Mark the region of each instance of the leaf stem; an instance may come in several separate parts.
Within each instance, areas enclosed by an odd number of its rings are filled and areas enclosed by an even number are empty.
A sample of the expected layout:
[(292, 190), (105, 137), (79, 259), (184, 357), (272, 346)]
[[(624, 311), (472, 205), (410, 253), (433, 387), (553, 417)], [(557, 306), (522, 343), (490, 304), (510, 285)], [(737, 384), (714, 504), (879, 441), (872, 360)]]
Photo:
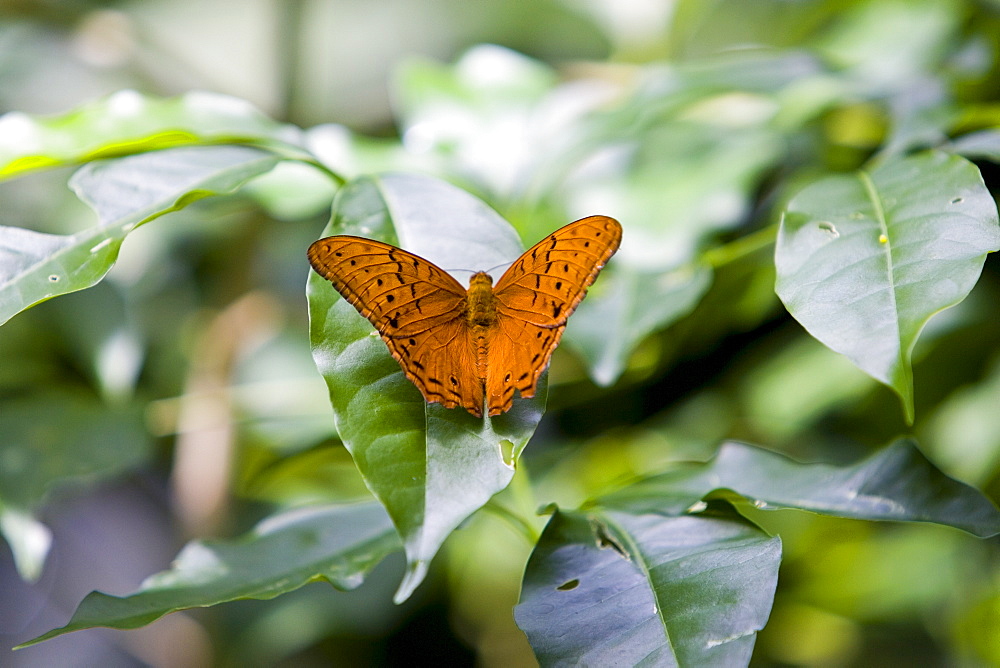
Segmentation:
[(513, 528), (525, 537), (526, 541), (531, 545), (535, 545), (540, 537), (540, 533), (530, 522), (520, 515), (512, 511), (495, 500), (492, 499), (483, 506), (484, 510), (492, 513), (499, 518), (504, 520)]
[(761, 249), (774, 244), (777, 234), (777, 225), (773, 224), (720, 246), (708, 250), (701, 255), (703, 261), (714, 268), (736, 261)]

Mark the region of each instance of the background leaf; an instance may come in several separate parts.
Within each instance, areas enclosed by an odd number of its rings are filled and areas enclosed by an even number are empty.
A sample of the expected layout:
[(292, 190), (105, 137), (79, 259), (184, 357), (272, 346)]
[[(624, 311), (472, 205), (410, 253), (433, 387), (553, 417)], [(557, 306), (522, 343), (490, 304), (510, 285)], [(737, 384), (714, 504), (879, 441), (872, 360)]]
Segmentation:
[(781, 223), (775, 253), (777, 275), (776, 292), (791, 314), (816, 338), (853, 361), (858, 367), (895, 390), (901, 398), (908, 421), (913, 421), (912, 349), (921, 330), (932, 315), (963, 300), (978, 280), (987, 253), (1000, 248), (997, 208), (976, 167), (960, 157), (927, 152), (914, 157), (890, 160), (874, 169), (849, 176), (828, 177), (804, 189), (789, 204)]
[(704, 464), (694, 464), (638, 482), (601, 498), (600, 505), (636, 513), (658, 512), (678, 516), (714, 490), (731, 490), (745, 497), (760, 509), (792, 508), (841, 517), (875, 520), (930, 522), (959, 528), (983, 538), (1000, 533), (1000, 510), (978, 490), (948, 477), (931, 464), (910, 441), (901, 441), (853, 465), (839, 466), (819, 463), (803, 464), (773, 452), (738, 443), (725, 443), (714, 460)]
[(25, 512), (0, 506), (0, 533), (9, 546), (18, 574), (27, 582), (36, 582), (41, 575), (45, 561), (52, 543), (52, 533), (47, 526)]
[(387, 555), (399, 549), (398, 539), (384, 510), (377, 503), (346, 506), (321, 506), (289, 511), (264, 520), (249, 534), (238, 541), (192, 542), (181, 551), (170, 570), (149, 577), (137, 592), (124, 598), (93, 592), (82, 601), (68, 624), (23, 644), (27, 646), (73, 631), (100, 626), (128, 629), (146, 625), (165, 614), (192, 607), (204, 607), (241, 599), (269, 599), (296, 589), (312, 581), (323, 579), (342, 590), (353, 589), (362, 583), (365, 575)]
[(71, 235), (51, 235), (13, 227), (0, 227), (0, 324), (21, 311), (49, 298), (89, 287), (101, 280), (116, 260), (122, 241), (136, 227), (206, 196), (233, 191), (248, 180), (273, 168), (279, 159), (259, 149), (231, 146), (214, 147), (188, 147), (149, 153), (88, 165), (74, 175), (71, 185), (78, 194), (98, 215), (98, 225)]
[(691, 311), (711, 285), (712, 271), (705, 264), (684, 265), (668, 272), (643, 271), (627, 266), (616, 266), (603, 274), (599, 289), (589, 293), (567, 325), (565, 340), (568, 345), (579, 352), (586, 362), (596, 384), (607, 386), (616, 381), (625, 370), (629, 356), (645, 337), (668, 326)]
[[(403, 601), (422, 580), (431, 560), (449, 533), (511, 480), (516, 458), (540, 421), (545, 392), (543, 383), (533, 400), (516, 399), (513, 410), (495, 418), (477, 419), (465, 411), (425, 403), (417, 388), (408, 380), (370, 324), (319, 275), (310, 271), (308, 290), (313, 356), (328, 385), (338, 431), (370, 489), (385, 506), (404, 540), (409, 566), (396, 598)], [(357, 179), (344, 187), (335, 201), (333, 220), (323, 235), (338, 233), (366, 236), (394, 243), (447, 269), (484, 270), (511, 262), (522, 252), (516, 234), (502, 218), (466, 192), (429, 177), (390, 175)], [(459, 280), (466, 283), (471, 272), (455, 273)]]

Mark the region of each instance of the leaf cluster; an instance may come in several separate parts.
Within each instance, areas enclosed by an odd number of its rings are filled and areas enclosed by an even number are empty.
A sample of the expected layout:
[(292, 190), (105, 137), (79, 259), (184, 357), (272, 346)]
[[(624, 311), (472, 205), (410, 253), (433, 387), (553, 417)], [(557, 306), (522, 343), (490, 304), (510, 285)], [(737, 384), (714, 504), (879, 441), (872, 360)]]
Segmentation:
[[(986, 257), (1000, 248), (1000, 227), (987, 162), (1000, 156), (1000, 121), (970, 81), (990, 73), (956, 70), (960, 51), (983, 35), (961, 33), (950, 3), (865, 3), (796, 44), (710, 56), (699, 54), (630, 68), (626, 81), (611, 67), (573, 78), (499, 46), (476, 46), (451, 66), (416, 59), (400, 66), (395, 83), (400, 140), (372, 139), (333, 124), (302, 128), (273, 121), (241, 101), (203, 93), (161, 99), (126, 91), (54, 118), (13, 113), (0, 117), (0, 180), (26, 179), (71, 166), (70, 188), (91, 212), (85, 225), (0, 226), (0, 319), (7, 360), (34, 348), (3, 374), (0, 458), (0, 527), (25, 578), (38, 577), (49, 546), (39, 509), (68, 485), (116, 475), (154, 457), (155, 437), (192, 432), (192, 406), (222, 406), (218, 419), (237, 424), (243, 459), (233, 487), (244, 498), (273, 505), (272, 514), (236, 541), (191, 541), (172, 565), (123, 598), (92, 592), (67, 624), (25, 644), (96, 626), (134, 629), (170, 612), (241, 599), (269, 599), (319, 579), (352, 590), (388, 555), (403, 552), (407, 565), (395, 600), (409, 599), (440, 552), (452, 564), (502, 543), (461, 537), (498, 517), (516, 530), (528, 557), (514, 617), (541, 663), (746, 665), (775, 604), (782, 560), (804, 570), (808, 558), (782, 544), (809, 532), (774, 509), (853, 519), (945, 525), (981, 538), (1000, 534), (1000, 510), (976, 485), (995, 485), (1000, 473), (1000, 443), (996, 438), (995, 274)], [(316, 236), (346, 232), (397, 244), (455, 273), (503, 266), (548, 231), (576, 217), (612, 214), (626, 229), (622, 247), (571, 320), (563, 346), (537, 396), (490, 420), (424, 403), (365, 320), (304, 263), (304, 247)], [(45, 366), (58, 345), (38, 334), (87, 308), (104, 314), (67, 339), (87, 351), (81, 377), (52, 391), (67, 369)], [(158, 335), (185, 336), (171, 317), (219, 305), (186, 354)], [(873, 29), (872, 11), (917, 26), (930, 8), (938, 13), (912, 44)], [(220, 247), (202, 265), (182, 257), (191, 245)], [(189, 354), (187, 380), (156, 365)], [(799, 586), (793, 605), (817, 607), (825, 598)], [(300, 323), (276, 335), (275, 311)], [(289, 236), (280, 225), (326, 222)], [(988, 642), (972, 643), (964, 650), (988, 659)], [(221, 230), (236, 215), (250, 231)], [(271, 374), (265, 388), (238, 377)], [(834, 541), (802, 539), (817, 551)]]

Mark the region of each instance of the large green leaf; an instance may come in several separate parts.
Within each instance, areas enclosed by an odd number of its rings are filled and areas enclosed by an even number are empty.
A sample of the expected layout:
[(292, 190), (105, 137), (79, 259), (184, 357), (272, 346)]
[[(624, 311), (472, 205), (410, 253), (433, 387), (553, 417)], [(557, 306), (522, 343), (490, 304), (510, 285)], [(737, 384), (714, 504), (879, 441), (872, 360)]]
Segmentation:
[(696, 516), (674, 517), (600, 510), (584, 513), (555, 512), (528, 563), (515, 618), (543, 665), (735, 666), (748, 664), (758, 631), (764, 627), (771, 609), (781, 555), (781, 540), (765, 533), (726, 507)]
[(929, 152), (908, 158), (891, 160), (870, 171), (826, 178), (804, 189), (789, 204), (780, 225), (775, 254), (777, 274), (776, 292), (791, 314), (818, 340), (852, 360), (858, 367), (895, 390), (901, 397), (908, 422), (913, 420), (913, 392), (911, 354), (920, 331), (932, 315), (963, 300), (978, 280), (987, 253), (1000, 248), (997, 208), (976, 167), (961, 157)]
[(125, 90), (58, 116), (33, 116), (15, 111), (0, 117), (0, 180), (11, 178), (29, 171), (94, 161), (100, 159), (198, 143), (234, 143), (248, 141), (274, 141), (295, 144), (300, 141), (298, 128), (276, 123), (244, 100), (217, 94), (197, 92), (173, 98), (160, 99)]
[(725, 443), (711, 462), (688, 465), (641, 481), (599, 499), (602, 506), (638, 513), (659, 513), (670, 516), (682, 514), (713, 492), (727, 489), (753, 502), (756, 507), (770, 510), (793, 508), (832, 516), (874, 520), (929, 522), (955, 527), (981, 537), (1000, 534), (1000, 510), (978, 490), (946, 476), (923, 456), (911, 441), (900, 441), (853, 465), (837, 466), (820, 463), (802, 464), (779, 454), (739, 443)]
[(279, 159), (263, 150), (236, 146), (186, 147), (147, 153), (89, 164), (72, 176), (71, 187), (98, 215), (98, 225), (71, 235), (52, 235), (14, 227), (0, 227), (0, 325), (22, 310), (55, 296), (87, 288), (101, 280), (114, 264), (123, 240), (136, 227), (206, 196), (233, 191), (248, 180), (273, 168)]
[(339, 589), (349, 590), (361, 585), (365, 575), (387, 555), (399, 549), (398, 537), (383, 509), (376, 502), (346, 506), (324, 506), (288, 511), (260, 522), (251, 533), (237, 541), (191, 542), (179, 553), (171, 569), (149, 577), (136, 593), (121, 598), (93, 591), (81, 602), (69, 623), (21, 645), (25, 647), (69, 632), (97, 626), (128, 629), (146, 625), (168, 613), (194, 607), (204, 607), (241, 599), (269, 599), (294, 590), (312, 581), (326, 580)]
[[(511, 480), (516, 459), (541, 417), (545, 393), (544, 384), (533, 400), (516, 400), (512, 410), (498, 417), (478, 419), (461, 409), (446, 409), (437, 404), (426, 404), (416, 387), (408, 381), (370, 324), (322, 278), (311, 271), (308, 286), (311, 337), (314, 359), (328, 386), (339, 433), (371, 491), (385, 506), (404, 541), (409, 567), (396, 599), (403, 601), (422, 580), (431, 559), (450, 532)], [(486, 270), (516, 259), (522, 250), (516, 234), (497, 214), (466, 192), (432, 178), (392, 174), (358, 179), (346, 185), (335, 200), (333, 220), (324, 234), (344, 232), (396, 243), (446, 269)], [(456, 277), (466, 282), (471, 272), (463, 272)]]

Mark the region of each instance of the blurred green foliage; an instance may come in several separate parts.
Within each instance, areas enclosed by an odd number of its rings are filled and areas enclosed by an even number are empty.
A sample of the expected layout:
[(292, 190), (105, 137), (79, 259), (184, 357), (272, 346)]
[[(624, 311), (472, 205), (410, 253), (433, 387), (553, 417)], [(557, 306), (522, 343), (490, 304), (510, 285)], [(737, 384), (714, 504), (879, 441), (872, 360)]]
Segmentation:
[[(23, 575), (41, 575), (37, 588), (11, 584), (1, 598), (3, 650), (60, 625), (89, 589), (134, 592), (142, 576), (161, 570), (187, 537), (235, 536), (274, 511), (369, 497), (337, 434), (323, 382), (309, 355), (304, 248), (322, 232), (340, 178), (394, 169), (436, 175), (476, 194), (510, 220), (527, 243), (583, 214), (604, 213), (624, 221), (627, 243), (576, 314), (551, 366), (549, 410), (492, 512), (479, 512), (449, 538), (416, 599), (399, 608), (388, 603), (403, 571), (398, 561), (374, 569), (361, 589), (344, 594), (314, 584), (269, 602), (232, 603), (150, 628), (155, 635), (103, 635), (104, 649), (87, 649), (89, 631), (4, 656), (25, 665), (83, 657), (164, 663), (183, 645), (200, 661), (394, 663), (423, 650), (456, 662), (530, 666), (532, 653), (510, 615), (539, 520), (535, 507), (552, 501), (568, 509), (627, 481), (691, 459), (706, 460), (724, 439), (740, 439), (806, 460), (849, 463), (908, 433), (941, 470), (1000, 499), (1000, 427), (997, 416), (1000, 274), (991, 258), (967, 300), (931, 318), (913, 349), (913, 426), (891, 391), (804, 332), (774, 293), (776, 225), (786, 206), (805, 186), (844, 172), (871, 171), (927, 147), (974, 159), (991, 194), (996, 192), (1000, 146), (1000, 5), (969, 0), (562, 1), (472, 4), (446, 0), (383, 3), (226, 1), (207, 8), (198, 3), (15, 2), (0, 6), (0, 110), (0, 215), (0, 224), (22, 228), (32, 244), (4, 247), (3, 263), (40, 239), (88, 251), (109, 237), (121, 254), (99, 286), (54, 298), (12, 318), (0, 330), (0, 520)], [(1000, 565), (995, 544), (942, 527), (875, 523), (739, 507), (741, 512), (782, 541), (784, 555), (773, 611), (756, 645), (755, 665), (1000, 665)], [(144, 154), (99, 166), (91, 160), (151, 150), (236, 141), (249, 145), (237, 167), (216, 165), (192, 186), (200, 194), (227, 192), (289, 157), (233, 194), (190, 203), (184, 184), (156, 199), (158, 211), (184, 207), (149, 225), (112, 215), (122, 191), (110, 193), (103, 220), (122, 224), (93, 238), (94, 214), (65, 188), (70, 166), (88, 163), (76, 184), (100, 168), (127, 172)], [(167, 510), (148, 536), (109, 534), (113, 514), (94, 511), (75, 529), (59, 521), (120, 489)], [(116, 552), (130, 554), (133, 575), (69, 587), (67, 571)], [(68, 552), (40, 572), (49, 529)], [(62, 292), (95, 282), (104, 272), (92, 272)], [(167, 545), (151, 555), (138, 548), (146, 540)], [(18, 583), (10, 558), (0, 577)], [(36, 275), (47, 290), (52, 269)]]

